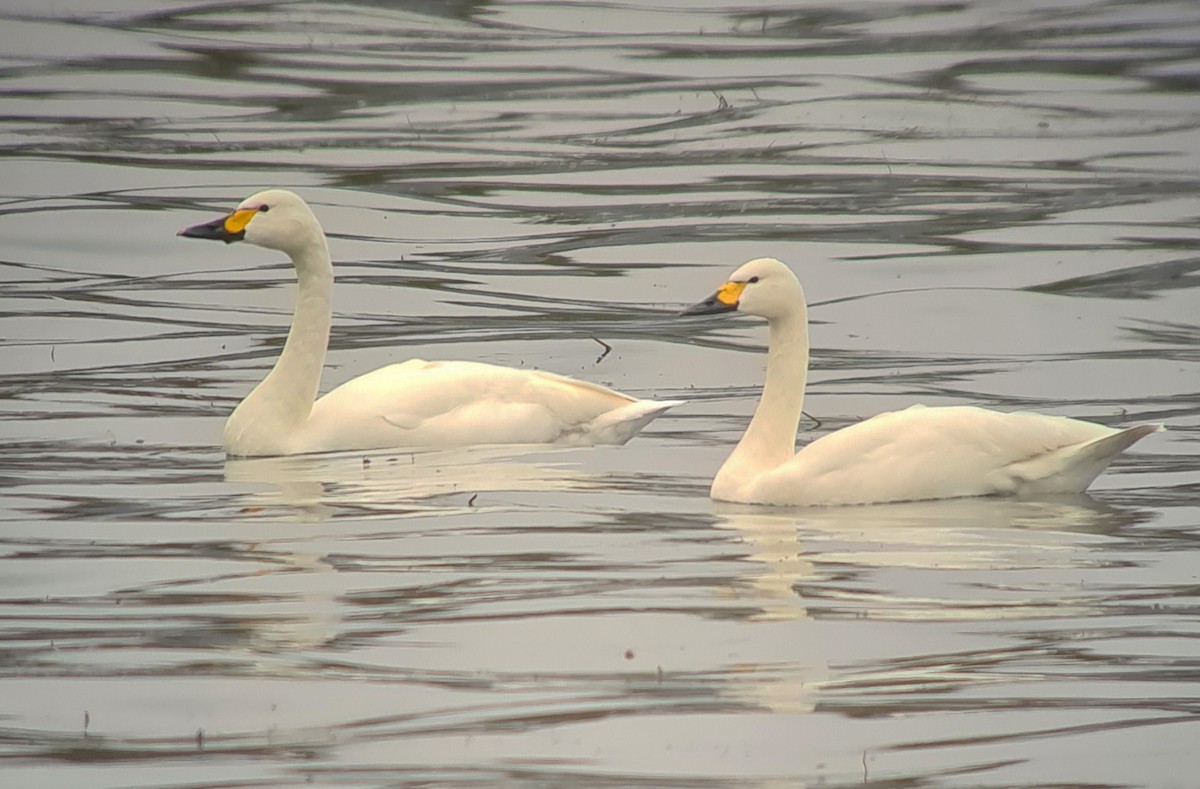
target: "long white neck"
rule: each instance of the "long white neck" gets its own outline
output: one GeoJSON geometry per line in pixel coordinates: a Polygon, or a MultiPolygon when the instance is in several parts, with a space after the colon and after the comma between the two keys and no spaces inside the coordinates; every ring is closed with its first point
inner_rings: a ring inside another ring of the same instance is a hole
{"type": "Polygon", "coordinates": [[[227,421],[224,436],[227,451],[241,455],[280,453],[286,451],[286,441],[307,422],[318,391],[327,348],[331,321],[331,298],[333,275],[327,244],[322,236],[312,239],[298,252],[291,255],[298,274],[298,293],[291,326],[282,353],[274,366],[261,383],[243,400],[227,421]]]}
{"type": "Polygon", "coordinates": [[[766,373],[760,401],[745,434],[718,473],[713,485],[714,495],[731,486],[736,487],[789,460],[795,453],[795,442],[803,405],[809,357],[807,311],[804,307],[785,316],[771,320],[766,373]]]}

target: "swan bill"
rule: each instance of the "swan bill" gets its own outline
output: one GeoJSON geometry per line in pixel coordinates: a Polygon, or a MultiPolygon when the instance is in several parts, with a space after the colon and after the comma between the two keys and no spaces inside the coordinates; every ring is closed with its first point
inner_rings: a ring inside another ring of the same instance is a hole
{"type": "Polygon", "coordinates": [[[222,241],[227,244],[243,240],[246,226],[257,210],[245,209],[239,209],[231,214],[208,222],[187,227],[179,231],[177,235],[185,237],[222,241]]]}
{"type": "Polygon", "coordinates": [[[742,292],[748,283],[744,282],[727,281],[715,293],[703,301],[689,307],[683,311],[681,315],[701,315],[720,314],[737,310],[742,292]]]}

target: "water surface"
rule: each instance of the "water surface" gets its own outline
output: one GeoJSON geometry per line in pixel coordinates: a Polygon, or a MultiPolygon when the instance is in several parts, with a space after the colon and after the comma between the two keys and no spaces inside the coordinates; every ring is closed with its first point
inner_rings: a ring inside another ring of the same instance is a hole
{"type": "Polygon", "coordinates": [[[0,766],[6,786],[620,786],[1187,787],[1194,783],[1200,720],[1200,373],[1200,9],[1174,2],[641,3],[490,2],[114,3],[8,3],[0,14],[0,420],[0,766]],[[222,419],[273,363],[289,319],[292,273],[287,261],[257,248],[193,243],[173,235],[269,185],[301,191],[326,225],[339,278],[325,389],[368,369],[412,357],[473,359],[571,374],[643,396],[689,399],[624,448],[396,451],[226,462],[218,446],[222,419]],[[1149,421],[1168,426],[1117,462],[1088,495],[1045,501],[963,501],[807,511],[769,511],[710,503],[706,486],[753,410],[762,374],[764,330],[752,320],[679,320],[740,262],[764,254],[794,265],[812,302],[814,359],[801,441],[912,402],[1030,409],[1120,425],[1149,421]]]}

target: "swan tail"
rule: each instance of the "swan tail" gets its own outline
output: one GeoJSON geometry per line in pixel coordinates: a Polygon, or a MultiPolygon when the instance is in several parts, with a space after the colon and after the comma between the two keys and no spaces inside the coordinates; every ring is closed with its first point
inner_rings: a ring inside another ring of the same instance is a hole
{"type": "Polygon", "coordinates": [[[1013,464],[1007,469],[1016,481],[1016,492],[1020,494],[1037,494],[1082,492],[1110,465],[1117,456],[1142,438],[1164,429],[1163,425],[1140,425],[1089,441],[1064,447],[1032,459],[1013,464]]]}
{"type": "Polygon", "coordinates": [[[659,401],[649,400],[636,400],[628,404],[601,414],[582,427],[579,436],[581,441],[592,444],[623,445],[653,420],[671,408],[686,403],[686,400],[659,401]]]}

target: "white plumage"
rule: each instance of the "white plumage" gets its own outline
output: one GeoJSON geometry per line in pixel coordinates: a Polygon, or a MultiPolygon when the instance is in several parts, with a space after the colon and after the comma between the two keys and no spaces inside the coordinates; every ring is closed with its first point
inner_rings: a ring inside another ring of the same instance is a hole
{"type": "Polygon", "coordinates": [[[1083,491],[1126,448],[1161,427],[1148,424],[1120,430],[1080,420],[1029,413],[1002,413],[975,407],[915,407],[879,415],[815,440],[796,453],[795,439],[802,408],[809,358],[807,309],[802,288],[792,271],[780,261],[764,257],[745,264],[710,298],[688,309],[685,314],[701,315],[737,311],[767,318],[770,332],[767,370],[761,400],[744,436],[715,477],[710,493],[715,500],[783,506],[866,504],[1004,494],[1027,495],[1083,491]]]}
{"type": "Polygon", "coordinates": [[[284,190],[267,190],[246,199],[231,215],[180,231],[180,235],[231,242],[240,240],[286,253],[294,263],[299,283],[295,312],[283,351],[271,371],[231,414],[224,428],[224,447],[230,456],[259,456],[396,447],[447,447],[486,444],[622,444],[678,401],[640,400],[605,387],[544,372],[517,370],[476,362],[411,360],[381,368],[349,381],[317,400],[330,329],[333,273],[325,235],[315,215],[299,196],[284,190]]]}

